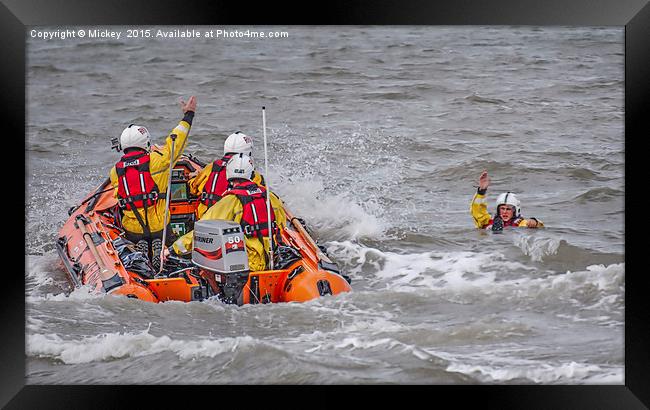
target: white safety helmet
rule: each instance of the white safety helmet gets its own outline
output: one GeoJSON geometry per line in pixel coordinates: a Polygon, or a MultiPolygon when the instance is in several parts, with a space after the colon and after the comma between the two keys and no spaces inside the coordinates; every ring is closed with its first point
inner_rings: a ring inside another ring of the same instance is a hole
{"type": "Polygon", "coordinates": [[[228,136],[224,143],[224,155],[231,153],[241,153],[245,154],[250,157],[252,157],[253,143],[253,138],[239,131],[237,131],[228,136]]]}
{"type": "Polygon", "coordinates": [[[145,150],[149,151],[151,147],[151,140],[149,131],[145,127],[133,124],[131,124],[124,129],[120,137],[120,146],[122,150],[129,148],[141,148],[145,150]]]}
{"type": "Polygon", "coordinates": [[[496,201],[496,211],[497,213],[500,205],[507,205],[515,207],[515,217],[521,214],[520,202],[514,193],[508,192],[500,194],[496,201]]]}
{"type": "Polygon", "coordinates": [[[240,178],[245,179],[251,181],[253,177],[254,167],[253,161],[251,157],[242,153],[237,154],[239,155],[234,155],[228,162],[226,166],[226,176],[228,181],[234,178],[240,178]]]}

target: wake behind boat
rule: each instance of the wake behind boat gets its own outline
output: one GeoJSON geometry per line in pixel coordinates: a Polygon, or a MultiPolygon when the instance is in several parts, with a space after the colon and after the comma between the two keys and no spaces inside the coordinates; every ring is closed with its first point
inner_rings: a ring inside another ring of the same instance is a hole
{"type": "Polygon", "coordinates": [[[302,221],[285,208],[288,225],[281,232],[283,243],[274,254],[274,270],[249,271],[243,242],[244,238],[238,224],[221,220],[197,221],[196,210],[200,200],[189,193],[188,182],[190,173],[200,171],[206,164],[191,155],[182,155],[172,170],[170,209],[170,228],[178,236],[195,230],[195,242],[191,259],[170,256],[162,273],[154,272],[146,256],[137,250],[133,243],[125,239],[120,222],[120,210],[109,179],[68,212],[70,216],[59,232],[56,248],[65,268],[70,283],[75,287],[90,285],[96,291],[154,302],[173,300],[189,302],[216,296],[225,303],[246,304],[288,302],[302,302],[326,295],[334,295],[351,290],[349,278],[341,274],[336,264],[332,262],[306,230],[302,221]]]}

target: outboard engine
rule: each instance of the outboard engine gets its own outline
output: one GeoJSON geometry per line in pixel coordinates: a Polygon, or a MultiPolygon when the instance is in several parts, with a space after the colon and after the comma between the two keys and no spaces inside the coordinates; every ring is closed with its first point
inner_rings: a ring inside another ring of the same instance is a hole
{"type": "Polygon", "coordinates": [[[242,291],[250,273],[244,235],[241,226],[236,222],[221,220],[198,220],[194,226],[194,231],[192,257],[192,262],[201,269],[200,273],[210,284],[215,292],[221,295],[221,299],[226,303],[242,305],[243,301],[242,291]]]}

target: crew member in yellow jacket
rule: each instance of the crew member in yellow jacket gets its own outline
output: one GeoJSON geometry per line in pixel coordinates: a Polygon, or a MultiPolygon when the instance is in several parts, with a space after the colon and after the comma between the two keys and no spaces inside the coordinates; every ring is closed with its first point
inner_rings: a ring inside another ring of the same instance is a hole
{"type": "Polygon", "coordinates": [[[166,207],[166,195],[170,166],[170,161],[175,164],[185,149],[196,107],[196,96],[191,96],[187,102],[179,101],[184,117],[170,133],[176,135],[174,146],[174,158],[171,158],[172,137],[168,136],[165,145],[160,149],[152,150],[150,133],[145,127],[132,124],[125,128],[120,137],[120,147],[125,153],[110,171],[110,178],[122,214],[121,223],[125,231],[126,239],[136,243],[136,248],[148,256],[155,270],[159,269],[166,207]]]}
{"type": "MultiPolygon", "coordinates": [[[[229,185],[226,174],[226,165],[228,161],[233,155],[241,153],[245,154],[252,158],[253,144],[253,138],[237,130],[226,138],[224,145],[223,156],[208,164],[194,177],[188,181],[190,193],[199,197],[199,203],[197,209],[197,218],[201,218],[207,209],[220,200],[223,194],[229,187],[229,185]]],[[[255,171],[252,181],[261,186],[266,185],[261,174],[255,171]]]]}
{"type": "Polygon", "coordinates": [[[479,178],[479,186],[477,191],[472,200],[470,210],[472,216],[476,227],[481,229],[486,228],[495,231],[500,231],[505,227],[516,227],[539,228],[544,226],[542,222],[535,218],[525,218],[521,216],[521,211],[520,202],[514,193],[510,192],[503,193],[496,199],[496,212],[493,218],[487,211],[486,194],[490,181],[487,171],[483,171],[479,178]]]}
{"type": "MultiPolygon", "coordinates": [[[[249,261],[249,267],[251,271],[258,271],[265,270],[268,266],[269,245],[268,230],[268,215],[266,203],[266,189],[253,182],[254,167],[252,159],[248,155],[240,153],[232,157],[226,165],[226,176],[232,187],[225,192],[220,200],[206,211],[200,220],[212,220],[217,219],[237,222],[241,225],[245,235],[245,243],[249,261]]],[[[286,226],[286,216],[281,201],[275,194],[271,193],[271,223],[273,235],[273,242],[276,247],[280,237],[280,230],[286,226]]],[[[193,238],[193,230],[175,241],[172,248],[176,254],[184,255],[192,252],[193,238]]],[[[165,256],[170,253],[166,249],[165,256]]]]}

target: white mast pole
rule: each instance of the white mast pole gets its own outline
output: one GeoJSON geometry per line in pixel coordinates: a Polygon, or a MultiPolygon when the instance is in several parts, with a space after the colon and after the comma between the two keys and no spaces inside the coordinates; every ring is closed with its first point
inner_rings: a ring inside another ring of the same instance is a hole
{"type": "Polygon", "coordinates": [[[165,208],[164,219],[164,224],[160,257],[160,264],[159,275],[163,270],[164,264],[164,260],[163,251],[165,247],[167,229],[168,215],[170,205],[171,187],[172,174],[174,163],[174,158],[175,140],[178,136],[175,134],[170,134],[171,142],[171,150],[169,171],[167,187],[165,208]]]}
{"type": "Polygon", "coordinates": [[[271,214],[271,209],[270,198],[271,192],[269,186],[268,160],[267,143],[266,124],[265,107],[262,107],[263,127],[264,145],[265,167],[265,178],[267,202],[267,215],[268,227],[270,255],[269,264],[270,270],[274,270],[273,251],[272,231],[271,214]]]}

